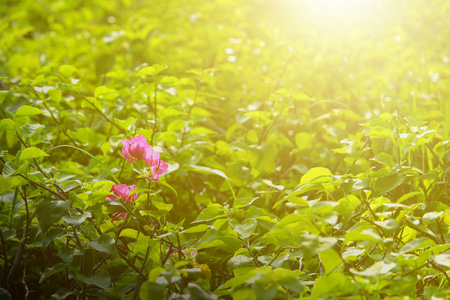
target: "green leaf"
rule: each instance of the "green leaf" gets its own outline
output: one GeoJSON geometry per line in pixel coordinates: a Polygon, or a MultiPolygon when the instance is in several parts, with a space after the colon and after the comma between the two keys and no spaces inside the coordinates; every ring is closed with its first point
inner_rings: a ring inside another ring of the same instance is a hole
{"type": "Polygon", "coordinates": [[[18,165],[13,162],[7,162],[4,166],[2,172],[3,178],[6,178],[12,175],[16,172],[19,167],[18,165]]]}
{"type": "Polygon", "coordinates": [[[435,245],[435,242],[432,240],[428,238],[424,237],[420,238],[418,238],[411,241],[410,241],[401,248],[399,252],[400,253],[402,254],[415,251],[415,250],[424,248],[430,246],[435,245]]]}
{"type": "Polygon", "coordinates": [[[195,223],[209,221],[226,216],[226,213],[224,208],[218,204],[213,204],[200,212],[200,215],[191,223],[195,223]]]}
{"type": "MultiPolygon", "coordinates": [[[[3,300],[12,300],[12,296],[11,295],[6,289],[0,288],[0,299],[3,300]]],[[[1,105],[1,101],[0,103],[1,105]]]]}
{"type": "Polygon", "coordinates": [[[60,201],[62,200],[54,201],[48,201],[48,200],[40,203],[37,209],[37,217],[41,228],[43,232],[46,232],[50,226],[59,221],[63,216],[67,214],[68,210],[72,207],[72,200],[60,201]]]}
{"type": "Polygon", "coordinates": [[[166,299],[166,297],[167,291],[165,286],[154,282],[151,282],[147,281],[142,284],[140,288],[139,295],[141,300],[157,300],[166,299]]]}
{"type": "Polygon", "coordinates": [[[341,258],[337,252],[331,248],[328,249],[323,251],[319,253],[319,256],[322,263],[325,269],[325,273],[327,274],[333,272],[337,267],[343,263],[342,259],[341,258]]]}
{"type": "Polygon", "coordinates": [[[58,253],[61,258],[66,264],[67,265],[71,265],[75,251],[74,249],[69,247],[65,245],[63,245],[58,249],[58,253]]]}
{"type": "Polygon", "coordinates": [[[448,267],[450,267],[450,253],[441,253],[443,254],[436,255],[433,259],[435,262],[441,265],[448,267]]]}
{"type": "Polygon", "coordinates": [[[0,130],[14,130],[15,128],[15,122],[13,120],[9,119],[2,119],[0,122],[0,130]]]}
{"type": "Polygon", "coordinates": [[[101,288],[105,290],[108,290],[110,285],[111,279],[109,274],[105,272],[98,272],[92,276],[88,277],[81,275],[80,277],[83,282],[89,285],[94,285],[101,288]]]}
{"type": "Polygon", "coordinates": [[[252,167],[263,173],[270,173],[275,171],[276,166],[275,162],[277,157],[278,150],[276,145],[272,143],[261,146],[253,146],[249,147],[248,152],[248,158],[250,163],[252,167]]]}
{"type": "Polygon", "coordinates": [[[307,173],[303,175],[300,181],[300,186],[304,185],[314,180],[314,182],[330,182],[332,174],[330,170],[326,168],[322,167],[314,167],[316,168],[311,168],[307,173]]]}
{"type": "Polygon", "coordinates": [[[188,295],[190,295],[189,299],[210,300],[215,300],[219,299],[214,295],[206,292],[198,285],[191,282],[188,284],[187,292],[188,290],[188,295]]]}
{"type": "Polygon", "coordinates": [[[353,268],[350,268],[350,272],[357,275],[364,276],[374,276],[387,273],[395,267],[396,267],[396,263],[386,263],[382,261],[380,261],[363,271],[359,271],[353,268]]]}
{"type": "Polygon", "coordinates": [[[388,235],[394,233],[396,229],[397,229],[399,225],[397,221],[394,219],[387,219],[389,220],[381,221],[374,221],[375,224],[381,227],[384,233],[388,235]]]}
{"type": "Polygon", "coordinates": [[[60,101],[62,97],[62,92],[60,90],[56,89],[50,89],[48,92],[48,94],[52,100],[57,101],[55,102],[60,102],[60,101]]]}
{"type": "Polygon", "coordinates": [[[386,138],[394,140],[393,139],[393,135],[392,130],[389,129],[384,127],[378,126],[373,126],[375,127],[371,128],[367,135],[368,135],[372,138],[386,138]]]}
{"type": "Polygon", "coordinates": [[[96,250],[100,252],[104,252],[112,255],[115,253],[114,240],[112,237],[106,234],[103,234],[95,240],[87,243],[90,246],[96,250]]]}
{"type": "Polygon", "coordinates": [[[315,255],[332,247],[337,243],[337,239],[333,237],[324,238],[320,236],[309,234],[303,234],[301,244],[303,247],[305,255],[305,258],[310,258],[315,255]]]}
{"type": "Polygon", "coordinates": [[[162,202],[156,201],[152,201],[152,203],[158,210],[168,212],[173,208],[173,204],[167,204],[162,202]]]}
{"type": "Polygon", "coordinates": [[[229,180],[229,178],[223,172],[219,170],[206,167],[202,166],[194,165],[185,165],[184,167],[190,170],[194,171],[198,173],[212,175],[217,175],[223,178],[224,179],[229,180]]]}
{"type": "Polygon", "coordinates": [[[239,268],[250,267],[255,266],[252,258],[247,256],[241,255],[237,255],[237,256],[230,258],[227,264],[228,267],[230,271],[233,271],[234,269],[239,268]]]}
{"type": "Polygon", "coordinates": [[[28,147],[21,152],[19,160],[21,161],[29,159],[33,159],[41,157],[49,156],[48,154],[41,150],[35,147],[28,147]]]}
{"type": "Polygon", "coordinates": [[[167,69],[167,66],[163,66],[156,64],[154,64],[154,65],[142,68],[138,73],[137,76],[150,75],[155,76],[157,75],[164,70],[167,69]]]}
{"type": "Polygon", "coordinates": [[[377,180],[375,184],[375,190],[374,192],[375,196],[379,196],[387,193],[391,191],[399,186],[405,181],[406,177],[405,175],[398,173],[393,173],[395,174],[388,175],[377,179],[377,180]]]}
{"type": "Polygon", "coordinates": [[[72,77],[72,76],[77,70],[76,68],[70,65],[64,65],[59,68],[59,72],[64,75],[64,76],[68,78],[72,77]]]}
{"type": "Polygon", "coordinates": [[[323,299],[330,298],[327,296],[332,296],[331,298],[335,298],[340,295],[348,295],[352,294],[355,290],[356,286],[346,278],[342,273],[333,272],[319,278],[314,285],[313,290],[311,294],[311,299],[323,299]]]}
{"type": "Polygon", "coordinates": [[[91,213],[89,212],[83,212],[83,213],[74,217],[72,217],[66,216],[62,217],[62,220],[72,225],[78,226],[85,222],[87,218],[89,218],[91,217],[91,213]]]}
{"type": "Polygon", "coordinates": [[[237,209],[240,208],[246,207],[250,205],[256,200],[260,198],[261,197],[246,197],[244,198],[237,198],[233,203],[233,208],[237,209]]]}
{"type": "Polygon", "coordinates": [[[4,192],[9,190],[13,190],[17,187],[21,186],[29,182],[25,179],[21,177],[17,176],[11,176],[9,177],[0,179],[0,194],[4,193],[4,192]]]}
{"type": "Polygon", "coordinates": [[[115,99],[119,96],[119,92],[114,89],[111,89],[105,86],[99,86],[101,87],[97,87],[94,92],[94,97],[98,99],[110,100],[114,100],[115,99]]]}
{"type": "Polygon", "coordinates": [[[242,224],[240,224],[235,220],[234,219],[229,221],[230,226],[237,232],[242,239],[245,239],[251,236],[254,232],[256,228],[257,224],[257,220],[253,218],[245,220],[242,224]]]}
{"type": "Polygon", "coordinates": [[[20,106],[22,107],[18,108],[15,115],[16,117],[25,116],[35,115],[42,114],[45,112],[35,107],[24,105],[26,106],[20,106]]]}
{"type": "Polygon", "coordinates": [[[47,268],[41,276],[39,280],[39,283],[41,283],[46,279],[52,275],[63,271],[66,269],[66,265],[63,263],[58,263],[53,266],[54,267],[48,268],[47,268]]]}
{"type": "Polygon", "coordinates": [[[10,90],[1,90],[0,93],[0,104],[2,104],[4,100],[5,99],[7,94],[8,94],[10,90]]]}
{"type": "Polygon", "coordinates": [[[440,212],[429,212],[423,215],[422,220],[425,225],[428,225],[433,223],[436,222],[436,218],[437,219],[442,215],[445,213],[442,211],[440,212]]]}
{"type": "Polygon", "coordinates": [[[46,127],[45,126],[40,124],[26,124],[21,127],[23,134],[26,138],[28,138],[32,136],[38,132],[42,129],[46,127]]]}

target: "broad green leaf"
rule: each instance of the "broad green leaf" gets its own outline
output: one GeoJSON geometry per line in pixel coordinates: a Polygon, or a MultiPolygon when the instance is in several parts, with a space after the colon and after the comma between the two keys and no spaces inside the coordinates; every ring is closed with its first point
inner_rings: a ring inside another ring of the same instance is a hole
{"type": "Polygon", "coordinates": [[[94,92],[94,97],[98,99],[110,100],[114,100],[115,99],[119,96],[119,92],[114,89],[111,89],[105,86],[99,86],[101,87],[97,87],[94,92]]]}
{"type": "Polygon", "coordinates": [[[391,191],[402,184],[405,181],[406,177],[405,175],[399,173],[395,173],[377,179],[376,183],[375,184],[375,190],[374,192],[375,196],[379,196],[387,193],[391,191]]]}
{"type": "Polygon", "coordinates": [[[304,185],[312,181],[317,182],[330,182],[332,174],[330,170],[326,168],[322,167],[314,167],[316,168],[311,168],[307,173],[303,175],[300,181],[300,186],[304,185]]]}
{"type": "Polygon", "coordinates": [[[35,115],[42,114],[45,112],[37,108],[30,106],[26,105],[24,106],[20,106],[22,107],[18,108],[15,115],[16,117],[25,116],[35,115]]]}
{"type": "Polygon", "coordinates": [[[341,273],[333,272],[322,277],[318,278],[314,285],[312,293],[310,298],[315,300],[322,299],[331,298],[327,296],[331,296],[334,298],[340,295],[347,295],[351,294],[356,290],[356,286],[348,279],[341,273]]]}
{"type": "Polygon", "coordinates": [[[381,237],[377,234],[374,232],[370,230],[363,230],[361,231],[351,231],[345,234],[345,240],[348,241],[357,241],[368,240],[376,242],[381,241],[381,237]]]}
{"type": "Polygon", "coordinates": [[[114,243],[114,239],[110,236],[106,234],[102,234],[101,236],[96,239],[92,241],[87,243],[90,246],[96,250],[100,252],[104,252],[113,255],[115,251],[114,243]]]}
{"type": "Polygon", "coordinates": [[[2,119],[0,122],[0,130],[14,130],[15,128],[15,122],[13,120],[9,119],[2,119]]]}
{"type": "Polygon", "coordinates": [[[45,200],[38,205],[37,212],[37,217],[41,228],[43,232],[46,232],[50,226],[59,221],[63,216],[67,214],[68,210],[72,207],[72,200],[61,201],[63,200],[51,201],[45,200]]]}
{"type": "Polygon", "coordinates": [[[21,186],[29,182],[25,179],[21,177],[17,176],[9,176],[11,177],[1,178],[0,181],[0,194],[1,194],[9,190],[13,190],[17,187],[21,186]]]}
{"type": "Polygon", "coordinates": [[[333,237],[331,237],[325,238],[320,236],[309,234],[303,234],[301,238],[302,239],[301,244],[303,246],[303,250],[305,254],[305,258],[310,258],[315,255],[332,247],[337,243],[337,239],[333,237]]]}
{"type": "Polygon", "coordinates": [[[146,281],[141,285],[139,293],[140,297],[140,299],[153,300],[157,300],[166,299],[166,297],[167,291],[166,286],[153,282],[146,281]]]}
{"type": "MultiPolygon", "coordinates": [[[[0,288],[0,299],[5,300],[12,300],[12,296],[11,295],[6,289],[2,288],[0,288]]],[[[1,105],[1,101],[0,103],[1,105]]]]}
{"type": "Polygon", "coordinates": [[[39,283],[41,283],[46,279],[52,275],[55,274],[59,273],[65,270],[66,270],[66,265],[63,263],[58,263],[53,266],[54,267],[48,268],[47,268],[41,276],[39,280],[39,283]]]}
{"type": "Polygon", "coordinates": [[[21,127],[23,134],[26,138],[28,138],[32,136],[38,132],[42,129],[46,127],[45,126],[40,124],[27,124],[21,127]]]}
{"type": "Polygon", "coordinates": [[[63,65],[59,68],[59,72],[68,78],[72,77],[73,74],[77,71],[76,68],[70,65],[63,65]]]}
{"type": "Polygon", "coordinates": [[[76,250],[65,245],[63,245],[58,249],[58,253],[61,258],[66,264],[67,265],[71,265],[75,251],[76,250]]]}
{"type": "Polygon", "coordinates": [[[412,252],[418,249],[422,249],[426,247],[435,245],[435,242],[429,238],[423,237],[422,238],[418,238],[411,241],[410,241],[401,248],[399,252],[400,253],[404,254],[405,253],[412,252]]]}
{"type": "Polygon", "coordinates": [[[386,138],[393,139],[393,135],[392,130],[389,129],[384,127],[378,126],[373,126],[375,127],[371,128],[367,135],[368,135],[372,138],[386,138]]]}
{"type": "Polygon", "coordinates": [[[190,282],[188,285],[187,289],[188,293],[192,299],[217,300],[218,298],[214,294],[205,292],[200,286],[194,283],[190,282]]]}
{"type": "Polygon", "coordinates": [[[238,234],[242,239],[245,239],[251,236],[254,232],[256,228],[257,224],[257,220],[253,218],[245,220],[242,224],[240,224],[235,220],[234,219],[229,221],[229,223],[231,226],[238,234]]]}
{"type": "Polygon", "coordinates": [[[62,92],[60,90],[56,89],[50,89],[48,92],[48,94],[52,100],[57,101],[55,102],[60,102],[62,97],[62,92]]]}
{"type": "Polygon", "coordinates": [[[389,235],[395,232],[399,225],[397,221],[394,219],[387,219],[389,220],[381,221],[374,221],[375,224],[381,227],[384,233],[389,235]]]}
{"type": "Polygon", "coordinates": [[[90,212],[84,212],[74,217],[64,216],[63,215],[62,220],[72,225],[78,226],[82,224],[86,221],[86,219],[91,217],[92,216],[90,212]]]}
{"type": "Polygon", "coordinates": [[[240,208],[248,206],[252,204],[255,200],[259,199],[259,197],[247,197],[243,198],[237,198],[233,203],[233,208],[240,208]]]}
{"type": "Polygon", "coordinates": [[[137,76],[150,75],[155,76],[157,75],[164,70],[167,69],[167,66],[163,66],[156,64],[154,64],[154,65],[142,68],[138,73],[137,76]]]}
{"type": "Polygon", "coordinates": [[[337,267],[343,263],[342,259],[341,258],[337,252],[331,248],[328,249],[323,251],[319,253],[319,256],[322,263],[325,269],[325,273],[327,274],[333,272],[337,267]]]}
{"type": "Polygon", "coordinates": [[[241,255],[237,255],[237,256],[230,258],[227,264],[228,267],[230,271],[232,271],[237,268],[251,267],[255,266],[255,265],[252,258],[247,256],[241,255]]]}
{"type": "Polygon", "coordinates": [[[217,175],[223,178],[224,179],[229,180],[229,179],[222,171],[215,169],[207,167],[195,165],[185,165],[184,167],[190,170],[194,171],[198,173],[204,174],[208,174],[217,175]]]}
{"type": "Polygon", "coordinates": [[[191,223],[195,223],[209,221],[219,218],[224,217],[226,217],[226,213],[224,208],[221,206],[217,204],[213,204],[213,205],[208,207],[200,212],[200,215],[191,223]]]}
{"type": "Polygon", "coordinates": [[[173,208],[173,204],[169,204],[157,201],[152,201],[152,203],[158,210],[168,212],[173,208]]]}
{"type": "Polygon", "coordinates": [[[440,212],[429,212],[423,215],[422,219],[424,224],[427,225],[434,223],[440,216],[444,214],[444,212],[442,211],[440,212]]]}
{"type": "Polygon", "coordinates": [[[274,143],[270,143],[262,146],[250,146],[247,152],[248,154],[248,159],[252,167],[262,173],[270,173],[275,171],[276,166],[275,162],[277,157],[277,151],[278,153],[277,147],[274,143]]]}
{"type": "Polygon", "coordinates": [[[135,123],[136,119],[134,117],[130,117],[126,120],[121,120],[117,118],[114,118],[114,121],[120,126],[124,129],[126,130],[130,130],[130,125],[133,125],[135,123]]]}
{"type": "Polygon", "coordinates": [[[374,276],[382,274],[385,274],[392,270],[395,266],[396,268],[396,263],[386,263],[382,261],[380,261],[371,266],[365,270],[363,271],[359,271],[353,268],[350,269],[350,272],[357,275],[364,276],[374,276]]]}
{"type": "Polygon", "coordinates": [[[443,254],[436,255],[433,259],[435,262],[441,265],[448,267],[450,267],[450,253],[441,253],[443,254]]]}
{"type": "Polygon", "coordinates": [[[137,230],[129,228],[126,228],[120,232],[120,237],[126,237],[130,238],[137,239],[139,235],[139,232],[137,230]]]}
{"type": "Polygon", "coordinates": [[[81,275],[80,277],[83,282],[89,285],[94,285],[101,288],[105,290],[108,290],[110,285],[111,280],[110,275],[106,272],[98,272],[92,276],[88,277],[81,275]]]}
{"type": "Polygon", "coordinates": [[[25,149],[24,149],[20,155],[20,156],[19,160],[23,161],[23,160],[39,158],[40,157],[49,156],[48,154],[41,150],[35,147],[29,147],[25,149]]]}
{"type": "Polygon", "coordinates": [[[4,100],[6,97],[6,96],[9,92],[9,90],[1,90],[0,93],[0,104],[2,104],[4,100]]]}

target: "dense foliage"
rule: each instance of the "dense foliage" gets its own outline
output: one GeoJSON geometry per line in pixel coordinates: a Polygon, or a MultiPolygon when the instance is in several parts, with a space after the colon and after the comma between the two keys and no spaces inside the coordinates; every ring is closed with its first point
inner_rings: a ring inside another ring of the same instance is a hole
{"type": "Polygon", "coordinates": [[[450,118],[449,83],[450,3],[436,0],[372,1],[364,8],[356,4],[337,14],[309,1],[273,0],[150,1],[144,0],[5,0],[0,2],[0,238],[0,299],[84,299],[448,299],[450,295],[450,201],[449,186],[450,149],[449,140],[450,118]]]}

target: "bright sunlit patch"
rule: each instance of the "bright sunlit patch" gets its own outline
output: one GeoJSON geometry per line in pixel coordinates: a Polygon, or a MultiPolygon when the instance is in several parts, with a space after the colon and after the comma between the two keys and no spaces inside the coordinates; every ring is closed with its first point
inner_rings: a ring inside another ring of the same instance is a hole
{"type": "Polygon", "coordinates": [[[306,0],[306,8],[314,22],[326,27],[329,29],[336,29],[368,25],[370,20],[372,20],[380,16],[377,16],[381,4],[381,0],[306,0]]]}

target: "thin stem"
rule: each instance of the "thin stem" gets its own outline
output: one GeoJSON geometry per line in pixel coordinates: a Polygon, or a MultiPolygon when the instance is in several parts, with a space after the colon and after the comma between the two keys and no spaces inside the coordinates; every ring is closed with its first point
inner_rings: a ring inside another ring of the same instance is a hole
{"type": "Polygon", "coordinates": [[[139,272],[139,275],[137,279],[134,293],[133,298],[133,300],[135,300],[138,294],[138,290],[140,282],[140,277],[143,277],[142,273],[145,267],[145,264],[148,258],[150,247],[151,246],[148,246],[146,252],[144,259],[143,263],[142,261],[142,266],[139,272]]]}
{"type": "Polygon", "coordinates": [[[157,85],[158,77],[159,76],[155,75],[154,88],[154,108],[155,118],[152,135],[151,139],[151,143],[153,146],[154,136],[155,135],[157,128],[158,117],[157,102],[157,93],[158,89],[157,85]]]}
{"type": "Polygon", "coordinates": [[[100,110],[95,104],[80,93],[79,95],[87,102],[92,106],[93,106],[95,110],[101,114],[106,120],[117,128],[128,138],[130,138],[128,135],[126,130],[113,121],[100,110]]]}

